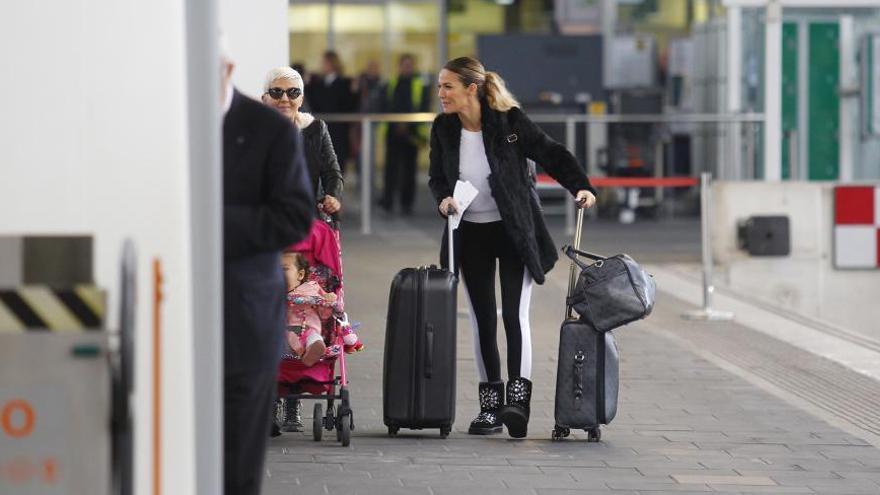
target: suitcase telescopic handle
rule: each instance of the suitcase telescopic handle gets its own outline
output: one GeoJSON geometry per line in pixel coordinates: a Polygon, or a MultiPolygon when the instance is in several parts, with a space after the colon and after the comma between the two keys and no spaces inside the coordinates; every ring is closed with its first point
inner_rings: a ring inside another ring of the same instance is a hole
{"type": "Polygon", "coordinates": [[[452,224],[452,216],[455,212],[455,208],[448,204],[446,214],[447,212],[448,246],[448,268],[451,273],[456,273],[455,266],[453,263],[454,259],[454,230],[452,224]]]}
{"type": "MultiPolygon", "coordinates": [[[[565,319],[569,319],[573,316],[572,307],[568,302],[572,296],[573,290],[577,277],[577,266],[573,258],[570,267],[569,279],[566,297],[566,305],[564,317],[565,319]]],[[[578,250],[580,249],[584,219],[584,208],[578,208],[576,222],[575,232],[572,245],[574,249],[578,250]]]]}

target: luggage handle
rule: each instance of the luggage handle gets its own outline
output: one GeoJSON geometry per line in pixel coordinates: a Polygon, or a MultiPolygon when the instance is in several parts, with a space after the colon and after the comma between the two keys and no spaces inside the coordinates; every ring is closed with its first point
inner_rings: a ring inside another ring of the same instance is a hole
{"type": "Polygon", "coordinates": [[[455,212],[454,208],[450,204],[447,207],[447,212],[448,235],[447,234],[448,242],[448,268],[451,273],[455,274],[456,270],[453,263],[454,257],[453,258],[454,244],[454,230],[452,224],[452,216],[455,212]]]}
{"type": "MultiPolygon", "coordinates": [[[[572,318],[573,314],[572,306],[569,301],[572,294],[577,276],[576,266],[579,266],[578,261],[573,258],[570,267],[569,279],[566,297],[566,304],[564,318],[567,320],[572,318]]],[[[573,248],[577,250],[580,248],[583,227],[584,215],[584,208],[578,208],[576,221],[576,225],[573,243],[573,248]]]]}
{"type": "Polygon", "coordinates": [[[580,250],[575,248],[571,246],[564,246],[563,250],[567,256],[574,260],[578,256],[584,257],[596,261],[603,261],[608,259],[608,257],[603,256],[585,251],[580,250]]]}
{"type": "Polygon", "coordinates": [[[584,269],[590,266],[578,259],[579,255],[596,261],[595,266],[601,267],[604,262],[607,258],[596,254],[580,250],[584,219],[584,208],[578,208],[576,222],[576,227],[572,245],[567,245],[562,248],[563,253],[571,259],[568,287],[566,295],[566,304],[564,318],[567,320],[573,318],[573,311],[572,302],[581,298],[573,298],[573,293],[577,278],[577,267],[584,269]]]}
{"type": "Polygon", "coordinates": [[[578,350],[574,358],[574,372],[573,391],[575,400],[581,399],[583,395],[583,365],[585,358],[584,351],[578,350]]]}
{"type": "Polygon", "coordinates": [[[586,269],[591,266],[601,267],[607,258],[602,256],[576,249],[567,245],[562,248],[563,253],[573,261],[576,265],[582,269],[586,269]],[[585,263],[578,258],[579,256],[588,258],[593,260],[596,262],[589,264],[585,263]]]}
{"type": "Polygon", "coordinates": [[[426,339],[424,367],[424,377],[429,379],[432,378],[433,370],[434,327],[430,324],[426,324],[426,339]]]}

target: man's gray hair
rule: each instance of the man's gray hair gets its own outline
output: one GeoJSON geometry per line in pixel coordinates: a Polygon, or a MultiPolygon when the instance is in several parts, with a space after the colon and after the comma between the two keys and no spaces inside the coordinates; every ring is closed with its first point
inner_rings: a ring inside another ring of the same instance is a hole
{"type": "Polygon", "coordinates": [[[283,66],[282,67],[278,67],[271,70],[267,73],[264,84],[264,92],[270,88],[273,82],[279,79],[285,79],[291,81],[304,92],[304,82],[302,77],[299,72],[289,67],[283,66]]]}

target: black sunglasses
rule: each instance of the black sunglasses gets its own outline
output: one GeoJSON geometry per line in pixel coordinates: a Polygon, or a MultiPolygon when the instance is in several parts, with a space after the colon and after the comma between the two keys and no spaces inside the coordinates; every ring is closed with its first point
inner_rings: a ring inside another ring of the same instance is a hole
{"type": "Polygon", "coordinates": [[[299,88],[291,88],[286,90],[277,87],[273,87],[268,89],[266,93],[272,98],[276,100],[281,100],[285,92],[290,100],[294,100],[298,98],[302,95],[302,90],[299,88]]]}

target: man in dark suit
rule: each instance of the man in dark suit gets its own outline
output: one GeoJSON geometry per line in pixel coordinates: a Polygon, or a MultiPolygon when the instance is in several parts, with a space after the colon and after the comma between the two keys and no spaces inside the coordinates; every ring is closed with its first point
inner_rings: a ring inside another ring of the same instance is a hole
{"type": "MultiPolygon", "coordinates": [[[[340,58],[337,53],[331,50],[324,53],[322,60],[322,74],[313,75],[305,89],[306,101],[311,111],[317,114],[344,113],[354,113],[357,109],[357,97],[353,90],[353,84],[351,79],[343,75],[343,68],[340,58]]],[[[339,122],[329,122],[328,128],[338,161],[343,174],[350,154],[349,123],[339,122]]]]}
{"type": "Polygon", "coordinates": [[[259,494],[267,439],[269,434],[276,376],[284,342],[286,286],[280,265],[280,253],[283,248],[304,238],[310,230],[315,204],[309,183],[299,134],[280,113],[235,91],[229,82],[233,65],[224,59],[222,86],[225,115],[223,125],[224,330],[224,482],[226,495],[259,494]]]}

